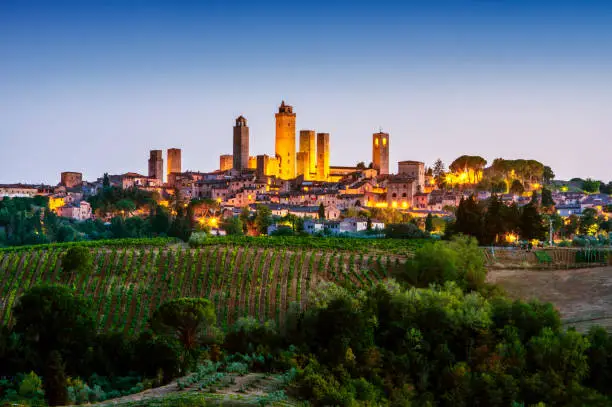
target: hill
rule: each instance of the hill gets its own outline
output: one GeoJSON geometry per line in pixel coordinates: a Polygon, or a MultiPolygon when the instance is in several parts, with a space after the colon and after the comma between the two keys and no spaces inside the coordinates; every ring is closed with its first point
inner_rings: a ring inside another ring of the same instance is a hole
{"type": "Polygon", "coordinates": [[[175,245],[163,247],[90,247],[95,262],[90,272],[78,275],[67,275],[61,271],[61,255],[67,248],[60,246],[0,251],[0,322],[10,323],[12,303],[27,289],[42,282],[67,284],[73,286],[77,292],[91,299],[97,312],[99,330],[116,330],[131,334],[137,333],[143,329],[151,313],[166,300],[183,296],[204,297],[213,301],[216,307],[219,325],[223,327],[243,316],[251,316],[261,320],[271,319],[282,325],[285,313],[292,302],[303,305],[311,288],[321,281],[331,281],[356,287],[373,284],[387,276],[390,270],[403,264],[407,256],[383,254],[365,251],[361,245],[356,245],[359,251],[335,250],[333,246],[322,248],[311,248],[305,245],[286,248],[270,243],[267,247],[247,241],[218,240],[219,244],[209,244],[195,249],[175,245]]]}

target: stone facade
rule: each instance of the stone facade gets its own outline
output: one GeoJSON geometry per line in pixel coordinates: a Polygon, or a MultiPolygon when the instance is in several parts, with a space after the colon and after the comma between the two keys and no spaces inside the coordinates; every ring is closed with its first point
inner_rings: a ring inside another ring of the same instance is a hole
{"type": "Polygon", "coordinates": [[[267,155],[258,155],[257,158],[256,174],[258,178],[262,178],[266,176],[278,176],[279,172],[279,165],[278,161],[276,157],[271,157],[267,155]]]}
{"type": "Polygon", "coordinates": [[[389,133],[378,132],[373,134],[373,157],[372,159],[373,167],[378,170],[379,174],[384,175],[389,174],[389,133]]]}
{"type": "Polygon", "coordinates": [[[78,221],[82,221],[90,219],[92,216],[92,209],[90,204],[86,201],[82,201],[77,204],[70,204],[59,208],[57,212],[59,216],[74,219],[78,221]]]}
{"type": "Polygon", "coordinates": [[[174,173],[181,173],[182,169],[181,158],[181,149],[175,148],[171,148],[167,150],[167,175],[174,173]]]}
{"type": "Polygon", "coordinates": [[[7,185],[0,185],[0,200],[4,197],[14,198],[15,197],[35,197],[38,193],[38,187],[21,184],[9,184],[7,185]]]}
{"type": "Polygon", "coordinates": [[[286,105],[283,100],[276,115],[275,113],[276,123],[275,154],[279,162],[279,179],[288,180],[295,178],[295,172],[296,165],[295,161],[296,153],[296,142],[295,125],[296,115],[293,111],[292,106],[286,105]]]}
{"type": "Polygon", "coordinates": [[[402,175],[409,176],[414,178],[416,183],[417,189],[424,193],[425,183],[425,166],[423,162],[415,161],[399,161],[398,164],[398,175],[402,175]]]}
{"type": "Polygon", "coordinates": [[[227,155],[221,155],[220,158],[220,170],[223,171],[227,171],[232,169],[233,165],[233,155],[225,154],[227,155]]]}
{"type": "Polygon", "coordinates": [[[233,128],[233,168],[240,171],[241,170],[249,168],[249,130],[246,119],[242,116],[239,116],[236,120],[235,125],[233,128]]]}
{"type": "Polygon", "coordinates": [[[395,176],[389,178],[387,182],[387,199],[388,207],[393,208],[400,208],[405,209],[413,207],[413,199],[416,189],[415,178],[404,176],[395,176]]]}
{"type": "Polygon", "coordinates": [[[78,172],[62,172],[61,175],[61,185],[65,186],[67,188],[72,188],[77,187],[82,185],[82,173],[78,172]]]}
{"type": "Polygon", "coordinates": [[[162,150],[150,150],[150,157],[148,161],[148,176],[157,179],[161,182],[163,182],[163,157],[162,150]]]}
{"type": "Polygon", "coordinates": [[[329,133],[317,133],[317,172],[316,181],[325,181],[328,179],[330,172],[330,163],[329,140],[329,133]]]}
{"type": "Polygon", "coordinates": [[[308,154],[308,169],[306,179],[310,179],[316,172],[317,157],[316,154],[316,135],[314,130],[301,130],[300,133],[299,151],[308,154]]]}
{"type": "Polygon", "coordinates": [[[296,155],[296,161],[297,165],[296,174],[298,176],[303,176],[305,180],[310,179],[309,162],[309,152],[298,152],[296,155]]]}

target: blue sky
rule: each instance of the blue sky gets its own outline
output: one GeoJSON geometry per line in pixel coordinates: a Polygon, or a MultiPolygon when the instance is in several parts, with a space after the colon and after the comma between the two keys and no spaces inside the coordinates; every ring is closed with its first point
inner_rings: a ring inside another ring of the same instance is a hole
{"type": "Polygon", "coordinates": [[[553,167],[559,178],[584,177],[612,180],[612,3],[604,1],[338,1],[261,1],[17,1],[0,1],[0,182],[58,182],[61,170],[80,171],[92,181],[104,172],[119,173],[130,171],[146,173],[148,149],[183,148],[183,168],[206,171],[218,169],[218,155],[231,152],[232,125],[240,113],[247,118],[251,134],[251,154],[274,154],[274,114],[282,99],[295,107],[298,128],[331,133],[331,165],[348,165],[371,160],[371,133],[381,128],[390,133],[392,170],[399,160],[420,160],[429,165],[439,156],[447,164],[462,154],[478,154],[490,161],[497,157],[537,159],[553,167]]]}

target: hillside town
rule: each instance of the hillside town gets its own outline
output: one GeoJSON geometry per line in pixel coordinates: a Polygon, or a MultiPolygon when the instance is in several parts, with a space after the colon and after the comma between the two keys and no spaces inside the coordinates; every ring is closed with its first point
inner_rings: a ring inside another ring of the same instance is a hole
{"type": "MultiPolygon", "coordinates": [[[[477,156],[460,156],[447,167],[439,160],[430,166],[418,160],[403,160],[391,167],[389,160],[392,135],[379,131],[363,141],[372,143],[371,161],[367,166],[364,161],[352,166],[334,166],[329,163],[331,139],[330,133],[294,129],[296,114],[291,106],[282,101],[276,114],[275,155],[249,155],[249,128],[245,117],[239,115],[233,128],[233,151],[220,157],[218,170],[210,172],[184,171],[181,161],[181,148],[167,149],[165,167],[162,150],[150,150],[147,175],[131,172],[120,174],[104,174],[93,181],[84,180],[81,172],[63,171],[57,185],[28,185],[16,184],[0,185],[0,198],[47,196],[49,210],[58,216],[79,222],[98,219],[109,224],[113,217],[127,210],[130,216],[150,216],[152,206],[117,208],[93,207],[91,199],[107,188],[144,191],[151,194],[157,204],[165,207],[192,202],[214,202],[215,211],[194,211],[192,220],[194,224],[206,226],[215,234],[226,234],[221,225],[225,219],[239,216],[247,211],[253,215],[258,207],[266,207],[274,219],[301,218],[300,231],[311,234],[342,234],[384,230],[387,223],[400,223],[408,219],[424,228],[423,218],[432,217],[447,220],[452,219],[461,201],[471,197],[481,203],[496,195],[504,204],[522,207],[532,201],[534,195],[545,191],[558,216],[567,219],[571,216],[579,216],[588,208],[607,220],[611,203],[610,184],[589,180],[555,181],[553,170],[534,160],[512,160],[496,159],[489,167],[486,160],[477,156]]],[[[283,225],[272,222],[265,232],[276,232],[283,225]]],[[[264,232],[251,230],[250,235],[264,232]]]]}

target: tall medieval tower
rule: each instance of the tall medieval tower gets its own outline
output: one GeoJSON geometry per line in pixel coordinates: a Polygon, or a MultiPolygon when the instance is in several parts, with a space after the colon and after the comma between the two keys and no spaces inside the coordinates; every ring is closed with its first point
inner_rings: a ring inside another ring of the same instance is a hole
{"type": "Polygon", "coordinates": [[[275,154],[279,162],[279,178],[286,180],[295,178],[296,168],[296,142],[295,123],[296,115],[293,111],[292,106],[286,105],[283,100],[276,115],[275,113],[276,123],[275,154]]]}
{"type": "Polygon", "coordinates": [[[317,172],[316,181],[327,181],[329,176],[330,168],[330,162],[329,139],[329,133],[317,133],[317,172]]]}
{"type": "Polygon", "coordinates": [[[181,164],[181,149],[175,148],[171,148],[167,150],[167,173],[168,177],[171,173],[180,173],[182,165],[181,164]]]}
{"type": "Polygon", "coordinates": [[[306,157],[308,169],[306,173],[306,179],[310,179],[311,174],[314,176],[316,173],[316,164],[317,160],[316,153],[316,145],[315,130],[301,130],[299,140],[299,152],[306,153],[307,157],[306,157]]]}
{"type": "Polygon", "coordinates": [[[157,179],[163,183],[163,159],[162,150],[150,150],[150,157],[148,161],[148,177],[157,179]]]}
{"type": "Polygon", "coordinates": [[[378,132],[373,134],[373,157],[372,161],[374,169],[378,170],[378,173],[383,175],[385,174],[389,174],[389,133],[378,132]]]}
{"type": "Polygon", "coordinates": [[[243,170],[249,168],[249,130],[246,119],[243,116],[239,116],[236,120],[233,130],[233,168],[236,170],[243,170]]]}

